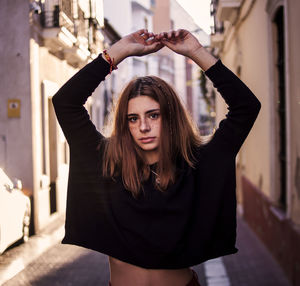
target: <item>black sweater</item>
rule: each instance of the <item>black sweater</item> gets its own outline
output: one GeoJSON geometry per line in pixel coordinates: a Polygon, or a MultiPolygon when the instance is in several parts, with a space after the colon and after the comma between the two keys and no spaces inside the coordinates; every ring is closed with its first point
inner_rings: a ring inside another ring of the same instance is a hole
{"type": "Polygon", "coordinates": [[[153,177],[144,183],[145,195],[135,199],[124,187],[120,178],[114,181],[102,177],[102,149],[96,148],[104,137],[96,130],[83,104],[109,72],[109,65],[100,55],[71,78],[57,93],[53,98],[53,102],[58,120],[70,146],[70,160],[65,231],[65,236],[62,242],[86,247],[138,266],[150,269],[177,269],[191,266],[216,257],[236,253],[236,194],[235,157],[257,118],[261,105],[259,101],[241,80],[222,64],[221,59],[204,73],[211,79],[230,108],[226,116],[220,123],[210,142],[197,149],[197,167],[193,169],[183,160],[179,160],[177,167],[178,175],[175,183],[164,193],[156,190],[153,185],[153,177]]]}

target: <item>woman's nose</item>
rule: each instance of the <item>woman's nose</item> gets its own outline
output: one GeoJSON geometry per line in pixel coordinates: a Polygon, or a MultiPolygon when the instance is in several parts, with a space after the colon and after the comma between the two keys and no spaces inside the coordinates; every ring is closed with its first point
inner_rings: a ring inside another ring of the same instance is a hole
{"type": "Polygon", "coordinates": [[[142,119],[141,122],[140,127],[140,131],[142,132],[146,132],[150,130],[150,126],[148,121],[146,120],[148,119],[142,119]]]}

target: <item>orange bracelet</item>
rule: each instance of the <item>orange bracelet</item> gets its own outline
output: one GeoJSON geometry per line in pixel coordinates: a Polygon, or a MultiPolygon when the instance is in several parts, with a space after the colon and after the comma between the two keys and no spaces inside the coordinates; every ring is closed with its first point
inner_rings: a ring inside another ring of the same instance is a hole
{"type": "Polygon", "coordinates": [[[110,65],[110,72],[111,74],[112,70],[118,69],[118,68],[114,63],[114,57],[112,60],[111,58],[107,52],[106,48],[103,52],[104,55],[106,59],[110,65]]]}

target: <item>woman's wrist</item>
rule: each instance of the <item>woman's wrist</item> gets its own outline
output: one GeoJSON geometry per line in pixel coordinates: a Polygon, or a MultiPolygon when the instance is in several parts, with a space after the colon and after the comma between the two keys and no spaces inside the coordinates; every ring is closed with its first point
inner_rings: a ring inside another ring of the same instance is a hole
{"type": "MultiPolygon", "coordinates": [[[[108,50],[107,48],[107,53],[113,61],[116,66],[121,62],[127,57],[129,56],[128,54],[122,45],[119,44],[119,42],[114,43],[108,50]]],[[[108,63],[108,61],[103,53],[102,55],[103,59],[107,61],[108,63]]]]}
{"type": "Polygon", "coordinates": [[[198,65],[199,65],[201,69],[205,71],[207,70],[216,63],[218,59],[217,59],[202,46],[199,47],[199,48],[192,52],[190,56],[189,57],[198,65]]]}

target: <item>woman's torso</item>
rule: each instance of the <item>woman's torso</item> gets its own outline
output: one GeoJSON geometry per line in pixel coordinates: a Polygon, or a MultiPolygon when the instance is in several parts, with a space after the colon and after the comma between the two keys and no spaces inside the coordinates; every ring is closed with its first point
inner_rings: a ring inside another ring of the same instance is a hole
{"type": "Polygon", "coordinates": [[[151,286],[183,286],[187,285],[192,278],[193,274],[190,268],[176,269],[172,270],[166,269],[147,269],[143,268],[124,262],[112,257],[109,257],[110,271],[111,275],[110,280],[112,286],[124,286],[128,285],[151,286]]]}

